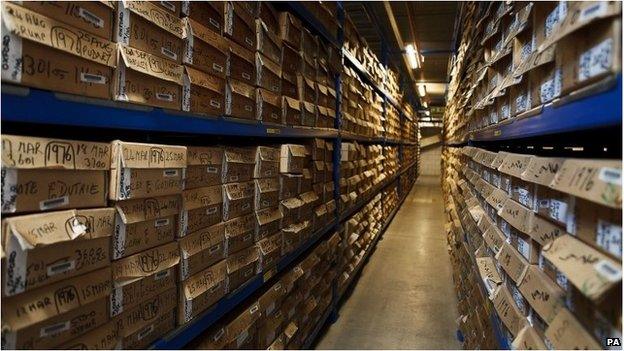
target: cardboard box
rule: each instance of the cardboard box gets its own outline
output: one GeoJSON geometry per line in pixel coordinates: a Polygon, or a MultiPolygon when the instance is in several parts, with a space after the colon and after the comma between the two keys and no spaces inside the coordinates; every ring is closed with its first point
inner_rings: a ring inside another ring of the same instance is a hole
{"type": "Polygon", "coordinates": [[[183,175],[187,160],[187,147],[179,146],[133,143],[116,140],[111,143],[112,151],[111,164],[110,199],[117,201],[138,198],[179,194],[183,188],[183,175]]]}
{"type": "Polygon", "coordinates": [[[316,231],[321,229],[328,225],[328,224],[332,222],[332,220],[330,220],[332,214],[328,213],[327,210],[327,206],[324,204],[321,205],[316,207],[314,210],[313,231],[316,231]]]}
{"type": "Polygon", "coordinates": [[[255,339],[257,321],[259,317],[259,308],[257,303],[253,303],[252,305],[235,314],[210,329],[207,336],[199,346],[200,349],[253,349],[254,345],[250,343],[255,339]]]}
{"type": "Polygon", "coordinates": [[[302,106],[301,113],[301,125],[309,127],[313,127],[316,125],[317,117],[317,110],[315,105],[306,101],[302,101],[301,106],[302,106]]]}
{"type": "Polygon", "coordinates": [[[112,239],[112,259],[114,260],[134,254],[141,251],[173,241],[178,231],[178,224],[176,220],[181,208],[181,198],[177,194],[168,196],[120,201],[115,204],[116,213],[115,218],[115,230],[112,239]]]}
{"type": "Polygon", "coordinates": [[[301,75],[297,75],[298,93],[299,100],[303,102],[307,102],[315,105],[317,101],[316,89],[314,81],[306,77],[301,75]]]}
{"type": "Polygon", "coordinates": [[[280,66],[282,51],[282,40],[277,36],[276,32],[269,28],[267,24],[260,19],[256,19],[255,23],[257,46],[256,51],[280,66]]]}
{"type": "Polygon", "coordinates": [[[189,146],[187,149],[187,166],[185,176],[185,189],[190,189],[215,185],[221,184],[222,180],[222,173],[224,150],[222,147],[203,147],[189,146]]]}
{"type": "Polygon", "coordinates": [[[256,85],[277,94],[281,94],[281,78],[282,74],[281,65],[272,61],[262,54],[257,52],[255,55],[256,71],[256,85]]]}
{"type": "Polygon", "coordinates": [[[508,328],[512,335],[516,336],[527,323],[526,319],[522,314],[514,302],[513,298],[505,284],[501,284],[494,294],[493,304],[498,315],[501,319],[504,325],[508,328]]]}
{"type": "Polygon", "coordinates": [[[303,193],[307,192],[312,191],[313,187],[313,178],[312,173],[309,168],[304,168],[302,171],[302,176],[301,180],[299,184],[299,188],[298,193],[303,193]]]}
{"type": "Polygon", "coordinates": [[[258,343],[259,347],[263,349],[267,349],[276,339],[285,327],[285,323],[286,319],[282,311],[278,309],[273,313],[259,321],[258,332],[258,343]]]}
{"type": "Polygon", "coordinates": [[[282,255],[285,255],[291,252],[300,246],[301,244],[307,237],[311,228],[310,226],[310,222],[306,221],[298,223],[292,224],[287,226],[283,227],[282,231],[283,241],[282,251],[282,255]]]}
{"type": "Polygon", "coordinates": [[[290,45],[298,51],[301,49],[301,34],[302,28],[301,21],[289,12],[280,12],[279,23],[280,21],[280,36],[282,40],[290,45]]]}
{"type": "Polygon", "coordinates": [[[305,54],[302,54],[301,57],[300,70],[305,78],[310,80],[313,81],[316,79],[317,72],[316,71],[315,59],[305,54]]]}
{"type": "Polygon", "coordinates": [[[182,1],[182,13],[191,19],[203,25],[207,28],[221,35],[224,22],[223,16],[224,14],[224,8],[225,2],[209,2],[187,1],[182,1]]]}
{"type": "Polygon", "coordinates": [[[149,330],[148,326],[156,324],[161,321],[163,317],[170,313],[177,306],[177,289],[172,288],[154,297],[142,301],[136,306],[113,318],[113,321],[118,325],[120,335],[124,338],[129,337],[138,332],[148,334],[149,330]]]}
{"type": "Polygon", "coordinates": [[[193,275],[187,280],[182,283],[180,287],[178,313],[178,324],[183,325],[189,322],[199,314],[213,305],[223,298],[227,292],[226,271],[226,261],[222,260],[217,263],[193,275]]]}
{"type": "Polygon", "coordinates": [[[251,147],[226,147],[224,152],[222,172],[222,183],[246,182],[252,179],[255,165],[255,149],[251,147]]]}
{"type": "Polygon", "coordinates": [[[188,112],[212,116],[222,116],[225,112],[225,81],[195,69],[185,66],[185,74],[183,77],[182,102],[182,110],[188,112]]]}
{"type": "Polygon", "coordinates": [[[112,3],[108,2],[91,1],[85,2],[75,3],[68,1],[60,1],[58,2],[22,2],[20,6],[40,14],[44,14],[48,17],[74,27],[85,32],[87,32],[110,41],[112,40],[114,21],[114,7],[112,3]]]}
{"type": "Polygon", "coordinates": [[[283,119],[282,114],[282,100],[280,95],[272,93],[270,91],[260,88],[256,88],[256,98],[257,102],[256,111],[256,118],[261,121],[271,123],[281,124],[283,119]]]}
{"type": "Polygon", "coordinates": [[[603,346],[594,339],[594,338],[572,314],[567,309],[562,308],[554,319],[549,325],[545,335],[553,346],[558,349],[601,349],[603,346]]]}
{"type": "Polygon", "coordinates": [[[180,251],[180,280],[186,280],[191,276],[225,258],[226,256],[225,233],[225,227],[224,223],[219,223],[210,227],[204,228],[190,234],[185,237],[178,240],[180,251]]]}
{"type": "Polygon", "coordinates": [[[280,173],[289,173],[300,174],[305,166],[306,158],[307,154],[304,145],[288,144],[284,144],[281,146],[280,161],[280,173]]]}
{"type": "Polygon", "coordinates": [[[232,41],[228,40],[227,42],[228,48],[228,54],[227,77],[244,83],[250,85],[254,85],[256,81],[256,70],[254,54],[253,52],[244,48],[232,41]]]}
{"type": "Polygon", "coordinates": [[[232,292],[252,278],[256,274],[259,257],[258,250],[254,245],[244,250],[242,250],[230,256],[226,260],[226,269],[228,277],[228,292],[232,292]]]}
{"type": "Polygon", "coordinates": [[[326,143],[323,139],[315,138],[310,143],[311,154],[312,160],[317,161],[325,161],[325,149],[326,143]]]}
{"type": "Polygon", "coordinates": [[[177,236],[182,237],[188,234],[221,222],[223,215],[223,207],[224,195],[221,184],[214,186],[185,190],[182,195],[182,206],[181,206],[177,236]]]}
{"type": "Polygon", "coordinates": [[[119,45],[119,64],[113,82],[114,88],[113,99],[119,101],[133,102],[139,104],[176,110],[181,110],[182,94],[182,86],[184,82],[184,67],[174,62],[127,46],[119,45]]]}
{"type": "Polygon", "coordinates": [[[299,99],[299,93],[297,79],[295,75],[288,74],[288,71],[284,70],[286,66],[282,65],[282,74],[281,87],[282,95],[298,101],[299,99]]]}
{"type": "Polygon", "coordinates": [[[303,54],[313,58],[317,56],[318,50],[319,41],[317,37],[311,33],[308,29],[302,27],[301,33],[302,37],[301,38],[301,51],[303,54]]]}
{"type": "Polygon", "coordinates": [[[251,213],[253,209],[255,186],[253,181],[250,181],[242,183],[231,183],[223,185],[223,221],[231,220],[230,219],[251,213]]]}
{"type": "Polygon", "coordinates": [[[576,287],[588,298],[592,301],[599,301],[608,292],[621,282],[622,277],[621,270],[622,272],[621,263],[604,254],[579,240],[569,235],[562,235],[543,248],[542,255],[576,287]],[[592,259],[578,260],[571,260],[567,257],[587,257],[592,259]]]}
{"type": "Polygon", "coordinates": [[[129,335],[125,336],[122,341],[122,349],[146,349],[157,340],[164,335],[166,335],[174,329],[176,324],[175,314],[175,310],[170,310],[151,321],[151,323],[129,335]]]}
{"type": "Polygon", "coordinates": [[[107,191],[106,186],[111,151],[109,144],[66,140],[2,135],[2,213],[14,213],[52,210],[56,209],[90,207],[106,206],[107,191]]]}
{"type": "Polygon", "coordinates": [[[560,309],[564,307],[565,292],[559,287],[535,265],[530,265],[519,287],[520,291],[537,314],[548,323],[552,321],[560,309]],[[544,298],[548,295],[548,299],[544,298]]]}
{"type": "Polygon", "coordinates": [[[177,242],[172,242],[167,244],[144,251],[128,257],[123,258],[112,263],[113,279],[116,284],[123,284],[123,282],[143,278],[170,268],[178,264],[180,259],[179,247],[177,242]]]}
{"type": "MultiPolygon", "coordinates": [[[[98,98],[109,99],[113,70],[117,64],[117,48],[114,43],[93,35],[86,31],[47,17],[6,1],[2,6],[3,46],[6,53],[2,67],[2,80],[26,86],[98,98]],[[73,38],[91,38],[83,46],[73,45],[74,41],[53,40],[46,28],[58,28],[59,33],[66,33],[73,38]],[[48,75],[48,72],[63,72],[63,74],[48,75]],[[34,69],[41,65],[45,65],[46,69],[34,69]]],[[[37,3],[27,3],[28,7],[48,6],[37,3]]],[[[52,17],[61,14],[56,11],[49,11],[52,17]]]]}
{"type": "Polygon", "coordinates": [[[325,161],[328,161],[333,160],[333,155],[334,147],[333,142],[326,142],[325,145],[325,161]]]}
{"type": "Polygon", "coordinates": [[[234,80],[228,79],[226,86],[226,106],[225,113],[227,116],[249,120],[253,120],[257,118],[256,111],[256,105],[257,103],[255,94],[256,92],[253,86],[234,80]]]}
{"type": "Polygon", "coordinates": [[[300,218],[301,210],[304,206],[305,202],[300,199],[295,197],[280,201],[280,210],[283,216],[282,221],[282,227],[286,227],[298,222],[300,218]]]}
{"type": "Polygon", "coordinates": [[[181,19],[163,8],[156,5],[156,3],[147,1],[128,1],[117,4],[117,27],[115,31],[115,42],[137,49],[148,54],[173,61],[178,64],[182,64],[184,26],[181,19]]]}
{"type": "Polygon", "coordinates": [[[224,223],[225,231],[225,248],[227,257],[231,257],[240,251],[253,245],[254,241],[254,234],[256,226],[254,214],[250,214],[232,219],[224,223]]]}
{"type": "Polygon", "coordinates": [[[268,2],[260,2],[257,9],[256,18],[262,22],[264,27],[270,32],[277,37],[281,44],[281,38],[278,37],[280,29],[279,16],[272,3],[268,2]]]}
{"type": "Polygon", "coordinates": [[[105,267],[110,264],[110,237],[113,232],[114,212],[112,208],[83,210],[70,210],[6,218],[2,223],[4,261],[2,266],[3,274],[3,296],[12,296],[39,287],[105,267]]]}
{"type": "Polygon", "coordinates": [[[185,6],[183,1],[159,1],[154,3],[156,5],[165,10],[166,10],[176,17],[180,17],[183,13],[182,11],[182,7],[185,6]]]}
{"type": "Polygon", "coordinates": [[[254,178],[262,178],[277,177],[279,173],[280,151],[281,149],[267,146],[257,146],[255,149],[255,159],[254,178]]]}
{"type": "Polygon", "coordinates": [[[254,179],[255,189],[255,197],[254,206],[255,212],[266,208],[278,206],[279,196],[279,189],[280,185],[279,178],[264,178],[262,179],[254,179]]]}
{"type": "Polygon", "coordinates": [[[281,257],[282,235],[279,230],[272,235],[265,237],[259,240],[256,244],[259,254],[259,270],[262,272],[267,272],[271,269],[276,266],[278,262],[281,257]]]}
{"type": "Polygon", "coordinates": [[[312,191],[309,191],[298,196],[304,203],[300,210],[300,216],[308,218],[312,216],[314,209],[320,203],[319,198],[317,194],[312,191]]]}
{"type": "Polygon", "coordinates": [[[322,161],[315,161],[313,162],[312,175],[312,182],[315,183],[325,183],[326,180],[325,177],[326,172],[325,167],[325,163],[322,161]]]}
{"type": "Polygon", "coordinates": [[[244,4],[237,2],[228,1],[225,3],[224,18],[225,23],[224,28],[224,35],[230,38],[240,45],[251,51],[256,50],[256,38],[254,18],[255,14],[248,11],[244,8],[244,4]]]}
{"type": "Polygon", "coordinates": [[[282,123],[289,126],[296,126],[301,125],[301,105],[299,100],[286,96],[282,96],[282,123]]]}
{"type": "Polygon", "coordinates": [[[573,207],[572,214],[568,219],[568,232],[586,243],[604,251],[617,258],[622,258],[622,214],[621,210],[598,205],[592,202],[583,199],[575,198],[572,207],[573,207]]]}
{"type": "Polygon", "coordinates": [[[216,77],[222,78],[226,78],[227,68],[227,41],[216,32],[189,18],[185,18],[183,23],[186,28],[184,46],[183,63],[216,77]]]}
{"type": "Polygon", "coordinates": [[[300,174],[291,174],[281,173],[279,179],[279,199],[282,200],[297,196],[299,193],[300,184],[302,180],[303,176],[300,174]]]}
{"type": "MultiPolygon", "coordinates": [[[[111,272],[109,267],[79,276],[43,287],[3,300],[2,320],[3,326],[2,336],[8,342],[3,347],[14,348],[40,348],[53,347],[71,339],[82,332],[82,328],[93,328],[84,321],[73,321],[70,317],[79,316],[95,307],[87,307],[95,303],[99,305],[104,304],[104,312],[106,306],[107,298],[111,291],[111,272]]],[[[93,320],[102,323],[108,316],[97,315],[87,318],[89,322],[93,320]]]]}
{"type": "Polygon", "coordinates": [[[255,230],[255,241],[259,241],[261,239],[279,232],[281,228],[281,223],[283,216],[278,206],[263,209],[255,212],[256,223],[255,230]]]}
{"type": "Polygon", "coordinates": [[[75,338],[59,347],[59,349],[72,350],[70,349],[94,350],[98,350],[121,349],[121,339],[116,324],[112,322],[109,322],[75,338]]]}

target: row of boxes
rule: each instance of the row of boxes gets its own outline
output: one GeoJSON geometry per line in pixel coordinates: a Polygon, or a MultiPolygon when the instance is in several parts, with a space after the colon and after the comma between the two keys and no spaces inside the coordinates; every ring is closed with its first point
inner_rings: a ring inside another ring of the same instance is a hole
{"type": "Polygon", "coordinates": [[[351,143],[342,143],[340,171],[340,197],[339,210],[341,213],[354,206],[359,198],[369,195],[387,177],[383,164],[383,149],[381,145],[364,145],[355,142],[351,143]]]}
{"type": "Polygon", "coordinates": [[[383,98],[375,92],[373,88],[365,82],[363,82],[357,73],[351,68],[344,66],[341,78],[341,107],[342,117],[341,130],[368,137],[383,137],[384,128],[384,109],[383,98]]]}
{"type": "MultiPolygon", "coordinates": [[[[444,153],[445,168],[445,181],[448,185],[447,210],[450,214],[449,239],[460,247],[465,234],[474,257],[463,263],[472,267],[457,267],[468,275],[476,271],[478,275],[471,278],[484,281],[485,291],[492,299],[494,308],[507,329],[510,344],[544,348],[546,344],[556,348],[601,348],[597,340],[620,333],[621,320],[620,305],[621,287],[621,186],[613,180],[621,178],[621,161],[550,158],[502,152],[497,153],[470,147],[459,149],[446,149],[444,153]],[[591,260],[568,260],[569,257],[591,257],[591,260]],[[542,297],[545,293],[552,297],[546,302],[542,297]]],[[[478,347],[488,340],[481,335],[470,345],[478,347]]],[[[490,324],[483,324],[483,329],[491,328],[490,324]]]]}
{"type": "Polygon", "coordinates": [[[8,65],[3,65],[1,80],[27,86],[98,98],[129,102],[211,116],[225,116],[291,125],[334,128],[335,115],[334,68],[329,68],[331,46],[318,44],[318,38],[310,34],[293,15],[287,12],[277,13],[269,3],[261,5],[251,2],[190,2],[173,12],[160,3],[143,1],[67,3],[57,7],[45,3],[3,4],[3,25],[6,31],[8,65]],[[91,38],[80,45],[72,45],[69,41],[53,40],[55,33],[48,33],[51,28],[61,28],[73,38],[91,38]],[[53,75],[46,72],[63,72],[53,75]],[[185,12],[189,17],[180,18],[185,12]],[[33,22],[42,24],[38,28],[33,22]],[[102,29],[94,31],[91,27],[102,29]]]}
{"type": "Polygon", "coordinates": [[[600,91],[600,82],[606,82],[621,71],[620,53],[621,41],[621,4],[605,1],[586,3],[551,2],[495,4],[489,6],[469,5],[462,22],[466,24],[463,33],[458,57],[452,70],[447,111],[447,137],[460,139],[468,133],[512,118],[531,114],[542,106],[581,89],[592,93],[600,91]]]}
{"type": "Polygon", "coordinates": [[[275,278],[275,283],[266,287],[260,294],[246,302],[236,311],[205,332],[192,342],[195,347],[201,349],[274,349],[301,348],[308,339],[313,328],[319,323],[322,316],[330,306],[332,299],[331,287],[337,274],[335,269],[331,268],[336,259],[339,235],[335,233],[323,241],[294,267],[275,278]]]}

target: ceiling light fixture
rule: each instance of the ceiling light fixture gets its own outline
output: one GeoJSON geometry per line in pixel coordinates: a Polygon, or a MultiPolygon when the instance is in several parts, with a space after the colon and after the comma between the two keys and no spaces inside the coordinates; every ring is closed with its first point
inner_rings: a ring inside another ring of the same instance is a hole
{"type": "Polygon", "coordinates": [[[426,88],[425,84],[422,84],[418,85],[418,92],[420,97],[425,97],[426,95],[426,88]]]}
{"type": "Polygon", "coordinates": [[[426,116],[430,116],[430,111],[428,110],[426,110],[425,113],[426,116]]]}
{"type": "Polygon", "coordinates": [[[422,106],[425,106],[423,107],[428,108],[428,104],[427,101],[423,101],[422,106]]]}
{"type": "Polygon", "coordinates": [[[405,48],[407,58],[411,68],[414,69],[420,68],[419,56],[420,56],[417,52],[417,50],[414,44],[408,44],[405,48]]]}

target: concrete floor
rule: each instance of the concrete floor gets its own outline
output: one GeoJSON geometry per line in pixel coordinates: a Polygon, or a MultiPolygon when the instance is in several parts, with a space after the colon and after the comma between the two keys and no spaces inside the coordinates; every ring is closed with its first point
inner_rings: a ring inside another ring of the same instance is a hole
{"type": "Polygon", "coordinates": [[[457,312],[457,306],[443,226],[443,204],[439,178],[435,176],[421,176],[370,257],[352,291],[339,310],[338,320],[328,328],[317,344],[317,349],[457,349],[462,347],[455,337],[457,312]]]}

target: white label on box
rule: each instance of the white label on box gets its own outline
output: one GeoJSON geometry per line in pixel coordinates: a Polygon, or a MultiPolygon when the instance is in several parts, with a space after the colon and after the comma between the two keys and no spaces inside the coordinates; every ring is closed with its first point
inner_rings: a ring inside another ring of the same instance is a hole
{"type": "Polygon", "coordinates": [[[25,291],[27,264],[27,252],[22,248],[27,247],[28,244],[21,242],[23,239],[9,230],[9,241],[5,250],[7,267],[4,273],[4,291],[6,295],[11,296],[25,291]]]}
{"type": "Polygon", "coordinates": [[[609,71],[613,65],[613,38],[609,38],[580,55],[579,59],[578,76],[579,81],[583,81],[594,77],[609,71]]]}
{"type": "Polygon", "coordinates": [[[506,119],[510,117],[510,110],[509,105],[505,104],[506,105],[503,105],[501,109],[502,115],[503,118],[506,119]]]}
{"type": "Polygon", "coordinates": [[[245,235],[243,238],[244,243],[245,242],[250,240],[252,238],[252,234],[247,234],[249,235],[245,235]]]}
{"type": "Polygon", "coordinates": [[[531,200],[530,197],[530,193],[528,190],[523,188],[517,187],[516,190],[518,193],[518,202],[527,207],[532,208],[531,200]]]}
{"type": "Polygon", "coordinates": [[[151,333],[152,333],[154,329],[154,325],[153,324],[146,327],[137,334],[137,340],[141,340],[146,337],[151,333]]]}
{"type": "Polygon", "coordinates": [[[217,167],[213,166],[207,166],[206,168],[206,172],[212,174],[217,173],[218,169],[217,167]]]}
{"type": "Polygon", "coordinates": [[[217,28],[218,29],[220,29],[220,23],[213,18],[210,18],[209,20],[210,24],[217,28]]]}
{"type": "Polygon", "coordinates": [[[216,63],[213,63],[212,66],[213,70],[217,71],[218,72],[222,73],[224,69],[224,67],[216,63]]]}
{"type": "Polygon", "coordinates": [[[519,237],[518,236],[517,241],[518,241],[517,246],[519,252],[528,260],[530,255],[530,245],[523,239],[519,237]]]}
{"type": "Polygon", "coordinates": [[[547,16],[545,24],[544,32],[545,37],[549,37],[559,22],[560,23],[566,17],[567,13],[567,4],[561,0],[554,10],[547,16]]]}
{"type": "Polygon", "coordinates": [[[185,300],[184,303],[184,318],[185,322],[189,322],[192,318],[192,300],[185,300]]]}
{"type": "Polygon", "coordinates": [[[39,207],[41,211],[44,211],[62,207],[67,206],[69,203],[69,197],[70,196],[66,195],[64,196],[51,199],[43,200],[39,202],[39,207]]]}
{"type": "Polygon", "coordinates": [[[515,285],[510,285],[513,298],[516,304],[520,310],[524,313],[526,310],[525,304],[524,303],[524,299],[519,291],[515,285]]]}
{"type": "Polygon", "coordinates": [[[48,337],[59,334],[60,333],[69,330],[71,325],[70,321],[65,321],[63,322],[58,323],[48,326],[42,327],[40,330],[40,336],[41,338],[48,337]]]}
{"type": "Polygon", "coordinates": [[[622,257],[622,226],[618,224],[613,223],[599,219],[596,231],[596,241],[599,246],[603,248],[608,252],[618,257],[622,257]]]}
{"type": "Polygon", "coordinates": [[[187,234],[188,226],[188,211],[186,210],[182,210],[178,218],[178,224],[179,222],[178,229],[179,227],[178,233],[178,237],[183,237],[187,234]]]}
{"type": "Polygon", "coordinates": [[[599,175],[599,179],[603,181],[604,182],[614,185],[621,186],[622,184],[622,178],[621,169],[606,167],[604,167],[600,169],[599,175]]]}
{"type": "Polygon", "coordinates": [[[127,45],[129,44],[130,34],[130,11],[126,8],[124,4],[118,2],[117,11],[117,25],[115,42],[120,43],[127,45]]]}
{"type": "Polygon", "coordinates": [[[249,334],[248,330],[246,329],[237,336],[236,340],[237,348],[240,348],[248,338],[249,334]]]}
{"type": "Polygon", "coordinates": [[[127,199],[131,197],[132,193],[131,192],[131,174],[132,172],[130,168],[122,168],[120,172],[119,193],[119,198],[123,200],[123,199],[127,199]]]}
{"type": "Polygon", "coordinates": [[[167,48],[163,47],[161,47],[161,53],[171,59],[175,61],[177,60],[177,55],[176,53],[172,51],[167,48]]]}
{"type": "Polygon", "coordinates": [[[163,176],[166,177],[177,177],[179,173],[177,169],[168,169],[163,171],[163,176]]]}
{"type": "Polygon", "coordinates": [[[242,210],[246,210],[250,208],[251,204],[252,203],[244,203],[241,207],[242,210]]]}
{"type": "Polygon", "coordinates": [[[612,263],[606,260],[602,260],[594,265],[594,269],[599,273],[599,275],[605,278],[611,282],[617,282],[621,281],[622,277],[622,272],[620,268],[616,266],[612,263]]]}
{"type": "Polygon", "coordinates": [[[183,76],[182,97],[182,110],[188,112],[190,111],[191,104],[190,99],[191,101],[191,85],[189,77],[186,75],[183,76]]]}
{"type": "Polygon", "coordinates": [[[17,194],[15,190],[17,183],[17,170],[3,167],[0,172],[1,174],[1,178],[2,190],[1,194],[2,204],[2,213],[14,213],[16,210],[16,206],[17,194]]]}
{"type": "Polygon", "coordinates": [[[110,316],[113,317],[123,312],[123,289],[121,288],[114,288],[110,296],[110,316]]]}
{"type": "Polygon", "coordinates": [[[220,249],[220,244],[218,244],[213,246],[209,249],[209,253],[212,254],[220,249]]]}
{"type": "Polygon", "coordinates": [[[120,62],[117,68],[117,73],[118,79],[117,77],[118,84],[116,93],[115,100],[120,101],[129,101],[128,97],[126,93],[127,87],[126,88],[125,72],[126,68],[124,64],[120,62]]]}
{"type": "Polygon", "coordinates": [[[1,25],[2,41],[2,72],[1,79],[4,81],[9,81],[17,83],[21,83],[22,79],[22,66],[23,62],[22,57],[22,40],[20,37],[13,34],[7,29],[3,20],[1,25]]]}
{"type": "Polygon", "coordinates": [[[531,54],[533,50],[533,42],[531,41],[527,41],[523,46],[521,50],[521,56],[520,60],[523,61],[527,59],[531,54]]]}
{"type": "Polygon", "coordinates": [[[206,214],[208,215],[212,215],[216,213],[217,213],[218,207],[211,207],[206,209],[206,214]]]}
{"type": "Polygon", "coordinates": [[[516,108],[517,112],[523,112],[527,110],[528,106],[527,96],[523,94],[516,96],[516,108]]]}
{"type": "Polygon", "coordinates": [[[246,80],[251,80],[251,75],[245,72],[242,72],[242,78],[244,78],[246,80]]]}
{"type": "Polygon", "coordinates": [[[113,237],[113,259],[117,259],[122,258],[125,252],[126,230],[126,226],[123,222],[119,213],[116,213],[115,220],[115,231],[113,237]]]}
{"type": "Polygon", "coordinates": [[[553,77],[544,82],[540,87],[540,98],[542,103],[548,102],[559,96],[561,92],[562,80],[562,72],[560,67],[555,69],[553,77]]]}
{"type": "Polygon", "coordinates": [[[167,270],[161,271],[154,274],[154,279],[156,280],[160,280],[169,277],[170,273],[168,269],[167,270]]]}
{"type": "Polygon", "coordinates": [[[220,108],[221,107],[221,103],[218,101],[214,99],[211,99],[209,103],[210,103],[210,105],[216,108],[220,108]]]}
{"type": "Polygon", "coordinates": [[[91,12],[81,7],[79,7],[77,12],[79,17],[83,19],[87,22],[93,25],[97,28],[103,28],[104,26],[104,20],[100,18],[91,12]]]}
{"type": "Polygon", "coordinates": [[[97,75],[97,74],[81,72],[80,75],[80,81],[87,83],[98,84],[106,84],[106,77],[102,75],[97,75]]]}
{"type": "Polygon", "coordinates": [[[187,256],[180,260],[180,275],[181,280],[184,280],[188,278],[190,274],[189,275],[189,271],[188,252],[185,250],[183,250],[183,255],[181,256],[187,256]]]}
{"type": "Polygon", "coordinates": [[[47,267],[47,273],[48,277],[54,276],[55,275],[64,273],[75,269],[76,265],[74,260],[69,261],[56,263],[47,267]]]}
{"type": "Polygon", "coordinates": [[[253,110],[253,106],[248,104],[244,106],[244,109],[249,112],[252,112],[253,110]]]}
{"type": "Polygon", "coordinates": [[[578,20],[578,22],[586,22],[591,20],[594,18],[601,16],[607,12],[608,6],[608,2],[597,2],[587,7],[582,10],[578,20]]]}
{"type": "Polygon", "coordinates": [[[156,93],[155,95],[156,99],[163,101],[172,102],[173,100],[173,96],[172,94],[162,93],[156,93]]]}
{"type": "Polygon", "coordinates": [[[154,221],[154,226],[157,228],[169,225],[170,222],[168,218],[164,218],[162,219],[158,219],[154,221]]]}
{"type": "Polygon", "coordinates": [[[563,288],[563,290],[567,290],[568,288],[568,281],[567,277],[563,274],[561,272],[557,271],[556,276],[556,280],[557,284],[563,288]]]}
{"type": "Polygon", "coordinates": [[[1,348],[4,350],[12,350],[16,349],[17,333],[9,330],[6,330],[6,331],[2,333],[1,344],[1,348]]]}

